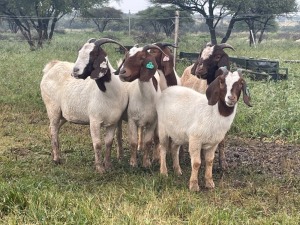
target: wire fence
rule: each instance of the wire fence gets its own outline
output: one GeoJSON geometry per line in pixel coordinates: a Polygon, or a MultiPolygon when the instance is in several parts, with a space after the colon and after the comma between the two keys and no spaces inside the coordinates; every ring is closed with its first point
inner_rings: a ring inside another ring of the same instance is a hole
{"type": "MultiPolygon", "coordinates": [[[[127,15],[121,18],[107,17],[97,18],[93,18],[94,22],[90,18],[84,17],[80,17],[73,15],[67,15],[59,19],[56,26],[56,32],[63,32],[64,30],[71,31],[83,30],[84,31],[99,30],[99,26],[105,26],[104,31],[121,31],[128,32],[128,35],[135,31],[144,33],[164,36],[165,35],[174,36],[175,26],[175,17],[162,17],[150,18],[127,14],[127,15]],[[169,34],[165,33],[168,29],[169,34]],[[98,27],[97,26],[96,20],[98,24],[98,27]]],[[[296,40],[300,39],[299,28],[300,30],[300,16],[296,15],[291,16],[279,17],[276,18],[277,25],[272,24],[266,31],[265,36],[272,32],[276,32],[282,35],[283,38],[291,38],[296,40]]],[[[184,21],[189,17],[179,17],[179,32],[181,35],[187,33],[207,33],[209,36],[209,30],[206,24],[206,18],[199,16],[193,16],[193,22],[184,21]]],[[[39,20],[46,20],[53,19],[53,17],[31,17],[27,16],[9,17],[4,15],[0,15],[0,30],[6,32],[10,32],[10,23],[13,23],[15,19],[25,20],[29,20],[36,22],[39,20]]],[[[212,28],[216,31],[217,35],[221,35],[227,33],[230,17],[222,17],[216,27],[212,28]]],[[[242,25],[241,22],[237,22],[231,31],[232,33],[239,32],[248,32],[247,27],[242,25]]],[[[249,15],[243,15],[246,20],[249,15]]],[[[22,42],[27,40],[18,40],[22,42]]]]}

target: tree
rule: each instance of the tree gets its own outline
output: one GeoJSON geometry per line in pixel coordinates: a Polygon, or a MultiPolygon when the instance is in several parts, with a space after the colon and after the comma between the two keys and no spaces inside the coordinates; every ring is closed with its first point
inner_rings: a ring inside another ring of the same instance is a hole
{"type": "MultiPolygon", "coordinates": [[[[167,37],[170,37],[174,31],[175,27],[174,20],[175,15],[175,11],[179,9],[178,8],[174,6],[163,7],[159,6],[154,6],[144,10],[143,10],[137,13],[139,20],[140,21],[135,24],[143,28],[144,31],[146,27],[152,27],[155,33],[157,34],[163,30],[167,37]]],[[[180,26],[185,26],[188,22],[190,26],[194,21],[192,17],[190,12],[186,11],[182,11],[180,15],[181,19],[180,22],[180,26]]]]}
{"type": "MultiPolygon", "coordinates": [[[[207,26],[208,26],[212,44],[217,44],[216,33],[217,26],[221,19],[226,16],[230,16],[230,20],[225,34],[220,43],[225,43],[228,39],[234,26],[235,22],[244,20],[244,17],[238,16],[242,13],[242,9],[245,8],[245,4],[253,0],[192,0],[150,0],[152,3],[171,4],[179,7],[184,10],[192,11],[201,14],[204,18],[207,26]]],[[[277,4],[273,7],[280,7],[280,4],[277,4]]],[[[277,2],[281,1],[285,4],[286,1],[277,0],[277,2]]],[[[286,0],[291,1],[295,2],[295,0],[286,0]]]]}
{"type": "Polygon", "coordinates": [[[102,33],[110,22],[122,19],[122,16],[123,14],[121,10],[118,10],[114,8],[108,7],[97,8],[99,7],[95,8],[91,8],[82,12],[82,17],[85,17],[85,19],[92,20],[96,25],[100,33],[101,32],[102,33]]]}
{"type": "MultiPolygon", "coordinates": [[[[246,23],[249,31],[249,42],[251,46],[253,44],[253,40],[260,44],[263,39],[264,32],[271,27],[275,27],[276,23],[275,19],[277,15],[279,15],[297,11],[297,5],[295,0],[284,0],[286,1],[278,0],[249,0],[243,2],[243,6],[240,11],[240,15],[244,17],[243,23],[246,23]],[[258,39],[257,37],[258,34],[258,39]]],[[[226,7],[230,10],[235,11],[234,3],[226,7]]],[[[227,1],[224,1],[225,6],[227,1]]]]}
{"type": "Polygon", "coordinates": [[[9,19],[13,20],[18,27],[20,31],[27,41],[29,45],[31,50],[33,50],[37,47],[42,47],[43,41],[46,40],[50,41],[52,39],[55,27],[58,20],[68,13],[72,12],[74,10],[84,9],[90,7],[95,4],[101,4],[109,1],[107,0],[0,0],[0,13],[6,15],[9,19]],[[37,34],[37,44],[35,43],[34,36],[34,30],[37,34]]]}

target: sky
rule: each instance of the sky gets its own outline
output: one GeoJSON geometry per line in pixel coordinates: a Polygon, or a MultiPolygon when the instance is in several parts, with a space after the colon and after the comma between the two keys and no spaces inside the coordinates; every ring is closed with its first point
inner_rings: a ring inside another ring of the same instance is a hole
{"type": "MultiPolygon", "coordinates": [[[[124,13],[128,13],[129,11],[132,13],[136,13],[139,11],[147,9],[152,4],[147,0],[120,0],[120,2],[119,3],[112,1],[111,2],[109,5],[111,7],[113,7],[120,10],[124,13]]],[[[300,5],[300,0],[296,0],[297,4],[300,5]]]]}
{"type": "Polygon", "coordinates": [[[120,0],[120,3],[112,2],[111,2],[109,6],[113,7],[120,10],[125,13],[128,13],[129,11],[132,13],[136,13],[139,11],[147,9],[151,4],[150,4],[148,0],[120,0]]]}

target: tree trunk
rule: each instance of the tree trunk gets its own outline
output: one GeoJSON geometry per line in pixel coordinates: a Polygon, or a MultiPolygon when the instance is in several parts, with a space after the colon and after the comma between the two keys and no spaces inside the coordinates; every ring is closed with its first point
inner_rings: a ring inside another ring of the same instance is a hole
{"type": "Polygon", "coordinates": [[[50,42],[52,39],[55,27],[57,21],[58,21],[57,17],[54,17],[52,21],[51,28],[50,26],[50,31],[48,41],[50,42]]]}
{"type": "Polygon", "coordinates": [[[209,29],[211,40],[211,44],[213,45],[217,44],[216,33],[215,34],[215,29],[213,25],[213,19],[209,18],[206,18],[206,23],[209,29]]]}

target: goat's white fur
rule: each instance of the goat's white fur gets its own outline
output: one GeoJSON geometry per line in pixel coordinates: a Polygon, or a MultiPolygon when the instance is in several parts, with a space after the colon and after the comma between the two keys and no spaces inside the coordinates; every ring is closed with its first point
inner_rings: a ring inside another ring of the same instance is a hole
{"type": "MultiPolygon", "coordinates": [[[[88,53],[92,44],[81,50],[84,52],[75,64],[70,62],[56,61],[48,63],[43,70],[44,75],[40,84],[42,98],[45,104],[50,122],[50,127],[53,151],[53,161],[60,161],[60,156],[58,146],[58,135],[60,127],[67,121],[82,124],[90,124],[90,129],[95,155],[95,164],[98,172],[103,173],[105,169],[110,167],[110,150],[116,126],[121,116],[127,105],[128,99],[127,91],[117,75],[111,74],[111,81],[105,83],[106,87],[106,91],[102,92],[98,87],[95,81],[89,77],[84,80],[80,79],[75,79],[71,74],[75,65],[80,69],[80,74],[88,62],[88,53]],[[104,162],[105,168],[102,166],[101,153],[100,127],[106,127],[105,137],[106,153],[104,162]]],[[[113,73],[114,71],[107,58],[107,65],[113,73]]]]}
{"type": "Polygon", "coordinates": [[[160,144],[161,164],[160,173],[167,175],[166,158],[166,154],[169,144],[169,137],[172,141],[171,148],[174,169],[177,174],[181,175],[181,169],[179,164],[178,155],[179,146],[184,144],[189,143],[189,151],[191,159],[192,168],[192,172],[190,180],[190,190],[199,191],[198,178],[198,170],[193,167],[199,168],[201,163],[200,156],[202,148],[205,154],[206,168],[205,175],[206,187],[210,188],[214,187],[211,170],[208,167],[212,168],[215,151],[219,142],[222,141],[225,135],[230,128],[235,116],[237,104],[233,106],[228,98],[230,94],[231,86],[234,81],[239,78],[238,72],[229,73],[226,79],[227,91],[225,100],[228,104],[234,107],[233,113],[226,117],[220,115],[218,104],[212,105],[208,105],[208,101],[206,95],[197,92],[189,88],[180,86],[169,87],[163,92],[157,104],[158,121],[158,125],[160,144]]]}
{"type": "MultiPolygon", "coordinates": [[[[149,148],[151,147],[152,140],[157,124],[157,120],[156,105],[157,101],[161,94],[161,90],[160,86],[166,86],[164,77],[159,75],[157,71],[154,76],[157,80],[159,84],[156,91],[151,78],[149,81],[140,81],[140,79],[136,79],[128,84],[127,87],[129,99],[127,111],[128,123],[129,141],[131,145],[131,151],[130,165],[136,168],[137,164],[137,152],[138,148],[139,148],[144,150],[143,159],[143,167],[148,167],[151,165],[149,148]]],[[[131,57],[139,51],[142,51],[143,48],[132,47],[129,52],[129,57],[131,57]]]]}

